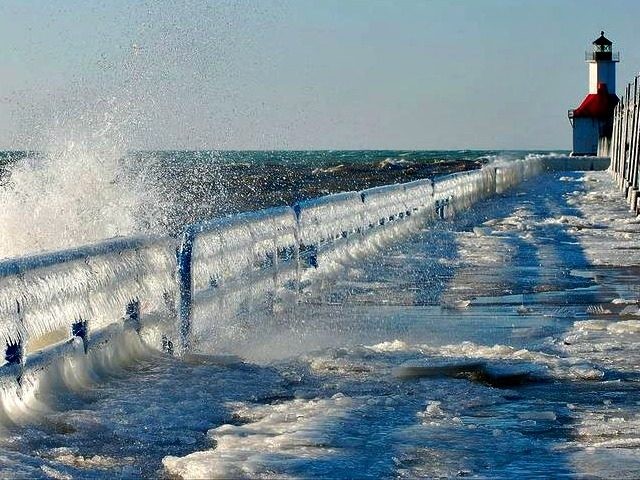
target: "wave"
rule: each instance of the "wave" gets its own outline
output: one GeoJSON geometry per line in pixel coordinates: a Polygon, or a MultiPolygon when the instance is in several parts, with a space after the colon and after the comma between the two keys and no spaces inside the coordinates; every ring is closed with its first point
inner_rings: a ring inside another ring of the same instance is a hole
{"type": "Polygon", "coordinates": [[[14,257],[38,252],[71,248],[109,238],[141,233],[159,232],[158,194],[143,173],[135,171],[122,146],[93,134],[70,129],[53,135],[44,153],[32,154],[8,166],[4,183],[0,190],[0,201],[3,207],[0,213],[0,258],[14,257]]]}

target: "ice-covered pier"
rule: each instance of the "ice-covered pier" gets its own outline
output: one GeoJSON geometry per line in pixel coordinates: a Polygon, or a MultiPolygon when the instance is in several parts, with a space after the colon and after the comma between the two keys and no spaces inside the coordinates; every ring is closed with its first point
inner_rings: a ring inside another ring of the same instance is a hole
{"type": "Polygon", "coordinates": [[[278,372],[287,379],[284,386],[271,384],[260,399],[232,403],[232,414],[243,419],[241,426],[228,419],[207,433],[216,442],[187,455],[170,454],[162,462],[170,473],[187,478],[293,473],[300,476],[348,477],[354,470],[366,477],[447,478],[459,476],[499,478],[603,478],[628,475],[640,468],[636,450],[640,436],[640,396],[636,386],[640,327],[636,270],[640,257],[635,238],[640,232],[640,223],[628,210],[609,172],[543,171],[532,178],[445,221],[421,226],[382,248],[345,261],[322,287],[310,288],[301,300],[295,340],[291,340],[291,324],[252,331],[235,351],[259,363],[277,351],[282,358],[297,358],[276,363],[278,372]]]}
{"type": "Polygon", "coordinates": [[[603,168],[606,159],[579,160],[560,157],[532,157],[525,159],[443,177],[332,195],[306,201],[295,205],[242,214],[186,227],[181,238],[134,238],[118,239],[77,249],[0,262],[0,310],[2,314],[1,331],[5,341],[5,365],[0,368],[4,390],[22,396],[21,390],[35,386],[40,372],[56,358],[72,355],[79,349],[86,353],[95,346],[102,346],[125,330],[132,330],[144,337],[148,343],[167,352],[181,354],[198,350],[198,346],[234,326],[234,318],[239,311],[272,309],[290,303],[314,279],[329,276],[351,257],[362,256],[424,224],[449,218],[481,200],[500,193],[547,170],[567,169],[571,162],[585,169],[603,168]]]}
{"type": "Polygon", "coordinates": [[[640,336],[636,271],[640,258],[636,240],[640,225],[625,204],[604,159],[537,156],[446,177],[329,196],[286,207],[235,216],[187,227],[182,238],[120,239],[70,251],[2,262],[0,291],[6,349],[2,388],[3,412],[8,423],[35,420],[41,431],[22,444],[10,434],[0,447],[5,467],[28,475],[81,475],[89,471],[152,475],[160,469],[185,477],[285,475],[346,477],[356,470],[372,477],[480,475],[509,479],[524,472],[545,475],[622,475],[640,467],[633,449],[640,437],[640,397],[635,386],[640,336]]]}

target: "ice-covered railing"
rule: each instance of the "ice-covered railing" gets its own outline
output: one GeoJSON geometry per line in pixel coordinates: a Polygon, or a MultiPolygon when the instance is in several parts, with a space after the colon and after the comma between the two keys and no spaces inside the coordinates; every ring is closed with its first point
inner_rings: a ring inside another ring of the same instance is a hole
{"type": "Polygon", "coordinates": [[[247,213],[187,226],[180,241],[169,238],[139,238],[117,239],[77,249],[0,262],[0,317],[5,363],[0,376],[20,378],[26,367],[45,363],[68,349],[85,349],[103,343],[110,333],[126,326],[139,330],[152,325],[161,327],[148,329],[169,352],[178,336],[182,352],[207,336],[216,335],[231,324],[237,312],[250,312],[252,307],[276,307],[280,295],[297,294],[302,283],[334,268],[355,252],[367,251],[379,245],[371,239],[392,239],[407,231],[405,227],[440,216],[444,218],[470,207],[474,202],[507,189],[549,167],[537,157],[518,161],[489,165],[477,170],[411,182],[331,195],[298,203],[293,207],[282,207],[247,213]]]}
{"type": "Polygon", "coordinates": [[[364,205],[364,222],[367,227],[373,227],[384,224],[385,222],[400,219],[415,212],[433,206],[433,182],[428,179],[423,179],[404,184],[396,184],[372,188],[360,192],[364,205]]]}
{"type": "Polygon", "coordinates": [[[245,214],[186,227],[179,259],[181,288],[180,328],[183,348],[188,348],[213,336],[234,335],[232,325],[241,325],[236,315],[248,314],[253,322],[252,308],[267,309],[277,303],[278,295],[295,292],[314,278],[336,270],[353,256],[379,245],[371,240],[378,235],[393,237],[403,233],[408,220],[420,222],[439,216],[445,218],[470,207],[474,203],[495,193],[499,182],[500,192],[541,171],[541,160],[532,158],[445,176],[434,181],[427,179],[372,188],[359,192],[345,192],[299,202],[291,209],[286,207],[245,214]]]}
{"type": "MultiPolygon", "coordinates": [[[[345,192],[300,202],[294,206],[298,222],[298,236],[300,244],[300,259],[303,267],[311,267],[325,273],[333,269],[343,261],[348,261],[351,255],[367,247],[367,242],[363,240],[371,231],[418,213],[432,214],[433,196],[433,185],[431,180],[423,179],[403,184],[394,184],[377,187],[358,192],[345,192]]],[[[309,275],[303,275],[301,279],[306,279],[309,275]]]]}
{"type": "Polygon", "coordinates": [[[145,320],[155,322],[170,318],[177,295],[175,276],[175,241],[168,238],[148,238],[144,237],[113,240],[86,247],[0,262],[0,330],[4,339],[5,372],[12,372],[19,380],[25,367],[31,366],[32,360],[41,361],[47,350],[52,350],[57,357],[67,348],[72,348],[75,339],[81,341],[86,352],[92,344],[102,342],[105,331],[117,325],[122,326],[126,324],[139,331],[145,320]]]}
{"type": "Polygon", "coordinates": [[[540,174],[543,170],[552,168],[554,158],[561,158],[559,157],[548,157],[548,158],[536,156],[528,158],[516,160],[508,163],[496,166],[496,193],[501,193],[520,183],[524,180],[540,174]]]}
{"type": "Polygon", "coordinates": [[[188,349],[193,334],[201,336],[207,333],[206,326],[225,313],[230,314],[224,303],[238,304],[241,296],[247,298],[257,290],[274,289],[292,279],[298,253],[297,222],[295,212],[289,207],[278,207],[255,212],[251,212],[189,226],[185,229],[179,256],[179,276],[181,297],[180,306],[180,332],[183,349],[188,349]]]}
{"type": "Polygon", "coordinates": [[[301,266],[324,270],[330,265],[329,258],[346,258],[350,247],[354,244],[354,236],[361,233],[366,222],[363,201],[360,192],[343,192],[340,193],[312,199],[297,203],[294,207],[297,221],[297,233],[299,244],[301,266]]]}
{"type": "Polygon", "coordinates": [[[471,207],[475,202],[492,195],[496,193],[496,182],[499,168],[489,165],[477,170],[452,174],[438,178],[434,183],[434,202],[437,213],[440,218],[446,218],[452,215],[456,212],[465,210],[471,207]]]}

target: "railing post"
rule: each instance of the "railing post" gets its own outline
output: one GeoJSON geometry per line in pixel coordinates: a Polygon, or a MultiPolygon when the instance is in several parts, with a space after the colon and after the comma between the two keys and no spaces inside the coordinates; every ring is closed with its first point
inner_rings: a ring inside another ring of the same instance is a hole
{"type": "Polygon", "coordinates": [[[634,159],[635,143],[634,138],[636,117],[635,98],[635,82],[633,85],[629,82],[629,108],[630,126],[628,136],[628,144],[629,142],[628,155],[629,161],[627,177],[627,185],[626,200],[630,205],[633,194],[633,185],[634,159]]]}
{"type": "Polygon", "coordinates": [[[618,142],[617,138],[619,127],[619,102],[614,109],[613,118],[612,139],[610,155],[610,160],[609,171],[616,179],[617,175],[617,154],[618,142]]]}
{"type": "Polygon", "coordinates": [[[307,245],[302,242],[301,237],[300,217],[301,213],[301,207],[299,204],[295,204],[293,208],[296,218],[296,230],[295,234],[298,247],[297,260],[297,269],[299,274],[299,269],[302,264],[306,267],[318,268],[318,246],[315,244],[307,245]]]}
{"type": "Polygon", "coordinates": [[[635,212],[636,210],[638,191],[638,166],[640,135],[640,112],[639,103],[640,89],[638,83],[638,75],[634,79],[634,95],[633,108],[634,126],[632,134],[632,144],[631,157],[632,165],[630,182],[631,186],[630,188],[632,193],[629,197],[630,209],[635,212]]]}
{"type": "Polygon", "coordinates": [[[192,227],[187,227],[183,234],[182,242],[177,255],[177,260],[178,266],[177,273],[178,277],[180,301],[179,306],[179,330],[182,352],[186,351],[190,347],[192,319],[192,261],[193,245],[195,238],[195,232],[192,227]]]}
{"type": "Polygon", "coordinates": [[[625,117],[626,128],[625,133],[625,154],[624,189],[625,197],[628,191],[629,181],[630,159],[630,135],[631,127],[630,129],[631,111],[631,96],[630,92],[631,84],[627,84],[625,95],[627,100],[626,102],[625,117]]]}
{"type": "Polygon", "coordinates": [[[621,186],[622,173],[623,165],[623,134],[624,130],[623,126],[624,114],[624,108],[625,100],[623,95],[619,102],[618,109],[618,121],[617,144],[617,148],[616,155],[617,159],[616,166],[616,179],[619,189],[621,186]]]}
{"type": "Polygon", "coordinates": [[[623,193],[626,194],[626,175],[627,167],[628,129],[628,111],[629,85],[627,85],[623,96],[624,100],[622,116],[621,148],[621,177],[620,188],[623,193]]]}
{"type": "MultiPolygon", "coordinates": [[[[25,357],[24,338],[24,333],[20,333],[15,340],[6,342],[5,359],[8,365],[16,369],[15,376],[18,385],[21,385],[26,359],[25,357]]],[[[16,311],[22,332],[24,332],[23,323],[23,314],[24,316],[23,308],[20,302],[16,300],[16,311]]]]}
{"type": "Polygon", "coordinates": [[[304,263],[306,267],[318,268],[318,247],[315,245],[305,245],[301,244],[299,247],[299,257],[304,263]]]}
{"type": "Polygon", "coordinates": [[[88,352],[89,342],[89,334],[88,321],[80,319],[71,325],[71,334],[73,337],[77,337],[81,339],[83,343],[84,352],[85,354],[88,352]]]}
{"type": "Polygon", "coordinates": [[[616,180],[619,187],[622,173],[623,160],[622,155],[623,141],[622,143],[623,124],[622,124],[624,116],[624,97],[622,96],[618,105],[618,114],[617,118],[618,124],[616,139],[617,139],[616,158],[616,180]]]}
{"type": "Polygon", "coordinates": [[[632,140],[633,122],[632,107],[631,83],[628,83],[626,90],[627,104],[626,113],[626,130],[625,153],[625,195],[628,195],[630,187],[631,173],[632,161],[631,154],[632,140]]]}
{"type": "Polygon", "coordinates": [[[163,351],[169,353],[167,354],[173,355],[174,351],[174,347],[173,343],[166,335],[162,335],[162,349],[163,351]]]}
{"type": "Polygon", "coordinates": [[[141,330],[140,315],[140,303],[138,299],[136,299],[127,304],[125,314],[125,325],[134,330],[139,334],[141,330]]]}
{"type": "Polygon", "coordinates": [[[617,182],[619,190],[622,190],[623,183],[624,159],[624,135],[625,125],[624,126],[625,117],[626,99],[622,94],[619,105],[620,109],[619,116],[618,149],[617,155],[618,157],[618,169],[617,167],[618,175],[617,182]]]}

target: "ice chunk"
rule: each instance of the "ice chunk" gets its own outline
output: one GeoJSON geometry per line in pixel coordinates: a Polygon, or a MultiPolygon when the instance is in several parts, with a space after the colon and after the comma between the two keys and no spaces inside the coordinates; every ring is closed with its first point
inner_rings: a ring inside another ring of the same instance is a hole
{"type": "Polygon", "coordinates": [[[382,342],[378,344],[365,347],[367,348],[380,353],[387,352],[391,352],[406,351],[410,349],[409,345],[403,341],[396,339],[395,340],[382,342]]]}

